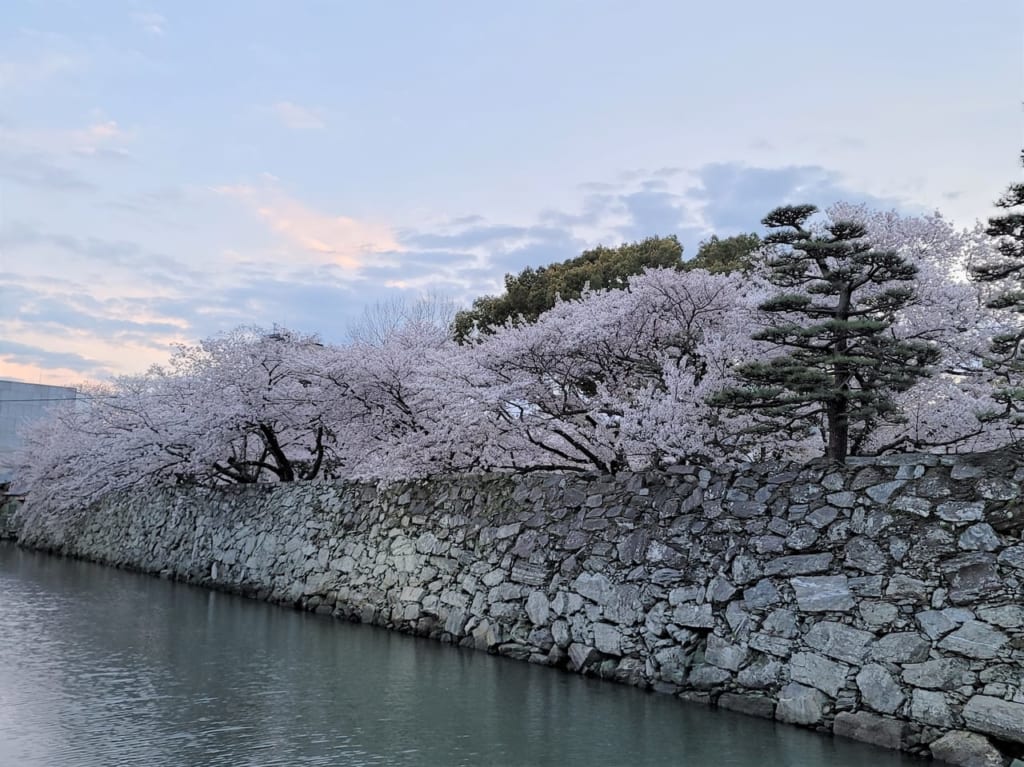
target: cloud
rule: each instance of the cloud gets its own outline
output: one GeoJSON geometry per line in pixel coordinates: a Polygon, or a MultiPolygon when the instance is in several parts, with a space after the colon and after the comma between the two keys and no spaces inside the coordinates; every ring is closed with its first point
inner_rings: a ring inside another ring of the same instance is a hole
{"type": "Polygon", "coordinates": [[[45,154],[37,152],[14,152],[7,150],[0,150],[0,178],[25,186],[54,191],[85,191],[94,189],[95,185],[84,179],[81,175],[45,154]]]}
{"type": "Polygon", "coordinates": [[[123,161],[130,157],[125,144],[132,138],[132,134],[124,130],[114,120],[99,120],[85,127],[66,130],[26,130],[0,125],[0,177],[23,186],[53,191],[83,191],[95,189],[95,185],[83,177],[76,168],[76,161],[86,159],[123,161]]]}
{"type": "Polygon", "coordinates": [[[88,375],[101,371],[104,366],[103,362],[72,352],[62,352],[6,340],[0,339],[0,358],[7,362],[21,366],[37,366],[43,368],[56,368],[75,371],[88,375]]]}
{"type": "Polygon", "coordinates": [[[259,186],[243,185],[215,187],[214,192],[242,202],[260,217],[268,228],[287,246],[284,255],[291,259],[334,263],[351,276],[355,276],[365,266],[379,262],[389,254],[397,253],[403,249],[390,228],[384,224],[360,220],[347,216],[321,213],[286,195],[278,188],[274,178],[259,186]]]}
{"type": "Polygon", "coordinates": [[[161,13],[151,11],[133,13],[132,18],[135,24],[151,35],[160,36],[164,36],[167,20],[161,13]]]}
{"type": "Polygon", "coordinates": [[[322,110],[304,107],[289,101],[276,102],[270,109],[272,113],[287,127],[294,130],[318,130],[326,128],[326,123],[322,115],[322,110]]]}
{"type": "Polygon", "coordinates": [[[81,66],[80,61],[71,55],[56,51],[43,51],[33,50],[22,55],[0,59],[0,90],[32,86],[55,77],[77,71],[81,66]]]}

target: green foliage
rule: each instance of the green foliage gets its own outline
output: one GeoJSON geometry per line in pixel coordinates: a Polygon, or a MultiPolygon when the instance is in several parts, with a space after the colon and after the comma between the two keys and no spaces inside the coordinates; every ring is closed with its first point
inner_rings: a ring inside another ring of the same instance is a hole
{"type": "MultiPolygon", "coordinates": [[[[993,284],[998,290],[987,303],[990,308],[1003,309],[1024,318],[1024,182],[1012,183],[995,205],[1008,212],[989,218],[986,234],[996,239],[997,258],[972,266],[971,275],[975,281],[993,284]]],[[[987,361],[1002,383],[993,395],[995,400],[1003,405],[1003,411],[989,414],[992,418],[1007,418],[1016,423],[1024,423],[1024,389],[1020,386],[1024,378],[1024,326],[1017,322],[1017,329],[995,335],[990,341],[991,358],[987,361]]],[[[1024,166],[1024,151],[1020,162],[1024,166]]]]}
{"type": "Polygon", "coordinates": [[[804,225],[817,209],[811,205],[781,207],[769,213],[762,222],[773,231],[763,241],[780,247],[768,262],[770,282],[781,291],[760,304],[768,323],[751,337],[774,345],[783,353],[766,361],[748,362],[735,368],[744,385],[719,391],[711,403],[754,415],[754,433],[785,433],[796,438],[825,424],[828,459],[841,461],[866,440],[879,420],[900,417],[891,394],[907,389],[930,372],[928,367],[938,359],[939,351],[925,342],[899,340],[888,332],[896,312],[912,299],[916,268],[894,252],[874,250],[865,240],[866,228],[857,222],[835,221],[826,226],[824,233],[813,233],[804,225]]]}
{"type": "Polygon", "coordinates": [[[454,336],[461,342],[469,337],[475,327],[484,333],[509,321],[533,322],[543,313],[554,306],[557,298],[568,300],[579,298],[587,285],[594,290],[625,287],[629,277],[640,273],[646,268],[682,268],[682,247],[674,235],[666,237],[650,237],[636,243],[624,244],[617,248],[599,247],[586,251],[578,257],[544,267],[525,269],[516,276],[505,275],[505,293],[499,296],[485,296],[474,300],[472,308],[458,313],[454,322],[454,336]]]}
{"type": "Polygon", "coordinates": [[[713,235],[708,239],[701,242],[696,256],[684,264],[685,270],[703,269],[713,274],[719,274],[750,271],[754,263],[754,254],[762,245],[761,238],[755,233],[748,233],[720,239],[717,235],[713,235]]]}

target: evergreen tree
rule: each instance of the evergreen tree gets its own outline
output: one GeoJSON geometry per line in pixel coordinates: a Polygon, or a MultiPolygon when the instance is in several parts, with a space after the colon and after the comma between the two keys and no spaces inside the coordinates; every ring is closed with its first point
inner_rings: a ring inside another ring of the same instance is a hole
{"type": "Polygon", "coordinates": [[[892,394],[906,390],[929,372],[929,366],[939,358],[938,350],[926,342],[898,340],[890,331],[896,313],[913,299],[916,268],[895,252],[876,250],[865,240],[866,227],[850,221],[830,221],[821,233],[804,228],[817,209],[810,205],[779,207],[761,222],[773,231],[766,236],[765,244],[778,246],[768,262],[768,281],[782,290],[758,306],[768,322],[752,338],[774,345],[781,354],[739,365],[735,372],[745,385],[724,389],[712,397],[713,404],[758,415],[759,431],[766,436],[782,430],[793,436],[824,425],[827,459],[841,461],[863,443],[879,420],[900,417],[892,394]]]}
{"type": "Polygon", "coordinates": [[[760,238],[755,232],[723,238],[713,235],[699,244],[697,255],[684,264],[684,270],[703,269],[712,274],[726,274],[734,272],[748,272],[752,269],[755,259],[754,253],[763,245],[760,238]]]}
{"type": "Polygon", "coordinates": [[[572,300],[580,297],[585,287],[595,290],[626,287],[629,277],[640,273],[647,268],[680,268],[682,264],[682,247],[675,236],[647,238],[640,242],[624,244],[615,249],[601,246],[583,253],[579,257],[535,269],[529,266],[516,276],[505,275],[505,293],[499,296],[485,296],[475,299],[471,309],[459,312],[454,321],[454,333],[457,340],[464,341],[475,327],[486,334],[512,318],[534,323],[541,314],[554,306],[557,298],[572,300]]]}
{"type": "MultiPolygon", "coordinates": [[[[986,234],[996,239],[997,257],[971,267],[971,277],[978,282],[992,283],[1002,288],[987,304],[990,308],[1005,309],[1019,316],[1024,316],[1024,182],[1012,183],[995,205],[1008,212],[989,218],[986,234]]],[[[1011,330],[996,335],[991,339],[989,364],[1003,383],[992,396],[1005,408],[1001,412],[993,413],[993,417],[1005,417],[1016,423],[1024,422],[1024,325],[1017,321],[1011,330]]],[[[1024,165],[1024,151],[1020,161],[1024,165]]]]}

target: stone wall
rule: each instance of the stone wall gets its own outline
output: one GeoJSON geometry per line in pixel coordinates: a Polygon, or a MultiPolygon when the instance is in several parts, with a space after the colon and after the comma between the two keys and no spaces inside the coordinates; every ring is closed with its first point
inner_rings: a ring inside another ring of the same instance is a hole
{"type": "Polygon", "coordinates": [[[207,585],[613,680],[962,764],[1004,765],[1024,754],[1024,518],[1019,499],[1024,467],[1010,454],[961,457],[903,456],[851,462],[845,468],[761,466],[726,474],[682,466],[661,475],[465,477],[383,486],[317,483],[185,491],[164,490],[112,499],[58,531],[35,519],[24,519],[21,544],[207,585]]]}

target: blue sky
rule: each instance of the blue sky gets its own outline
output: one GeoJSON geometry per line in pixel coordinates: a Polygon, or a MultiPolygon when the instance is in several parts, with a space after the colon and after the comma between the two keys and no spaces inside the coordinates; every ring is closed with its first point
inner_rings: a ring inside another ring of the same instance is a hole
{"type": "Polygon", "coordinates": [[[775,204],[853,199],[910,212],[938,210],[965,227],[991,213],[990,203],[1019,172],[1024,74],[1024,7],[1014,0],[864,2],[655,2],[381,3],[228,1],[6,0],[0,30],[0,376],[63,384],[140,370],[167,357],[171,343],[193,341],[240,324],[283,324],[340,341],[367,305],[397,296],[443,294],[463,303],[500,287],[503,273],[570,257],[589,246],[675,232],[691,256],[704,236],[758,230],[758,220],[775,204]]]}

